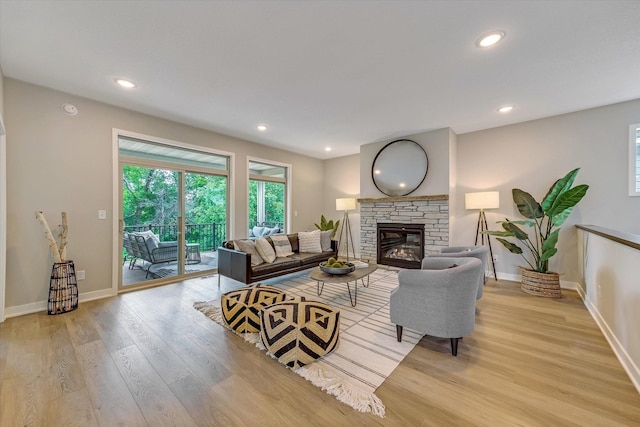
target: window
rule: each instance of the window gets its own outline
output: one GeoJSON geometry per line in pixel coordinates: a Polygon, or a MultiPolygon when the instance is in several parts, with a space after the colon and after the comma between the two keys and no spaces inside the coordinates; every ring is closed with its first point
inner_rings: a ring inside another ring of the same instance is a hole
{"type": "Polygon", "coordinates": [[[640,124],[630,125],[629,136],[629,196],[640,196],[640,124]]]}
{"type": "Polygon", "coordinates": [[[271,164],[263,161],[249,160],[249,207],[248,211],[249,217],[248,219],[249,229],[255,226],[276,227],[286,231],[287,193],[287,178],[290,167],[279,164],[271,164]]]}

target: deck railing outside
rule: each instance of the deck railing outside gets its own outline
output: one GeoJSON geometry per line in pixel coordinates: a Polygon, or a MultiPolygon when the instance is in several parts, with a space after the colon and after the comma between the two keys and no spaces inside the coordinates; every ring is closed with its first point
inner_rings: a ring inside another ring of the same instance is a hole
{"type": "MultiPolygon", "coordinates": [[[[226,238],[226,223],[219,222],[194,224],[186,224],[186,243],[198,243],[200,246],[200,251],[215,251],[226,238]]],[[[151,230],[152,232],[160,237],[160,241],[177,241],[177,225],[166,225],[150,224],[144,225],[125,226],[123,231],[131,232],[151,230]]]]}

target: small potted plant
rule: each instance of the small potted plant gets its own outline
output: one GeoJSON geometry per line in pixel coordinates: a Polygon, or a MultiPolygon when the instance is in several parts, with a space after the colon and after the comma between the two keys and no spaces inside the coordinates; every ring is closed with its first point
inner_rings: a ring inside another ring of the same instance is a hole
{"type": "Polygon", "coordinates": [[[314,225],[320,230],[322,231],[333,230],[333,232],[331,235],[332,238],[335,237],[336,232],[338,229],[340,222],[340,220],[336,220],[335,222],[332,220],[327,221],[323,214],[322,216],[321,214],[321,219],[320,224],[315,223],[314,225]]]}
{"type": "Polygon", "coordinates": [[[497,236],[497,240],[501,243],[512,253],[521,255],[526,262],[529,268],[522,267],[522,289],[525,293],[540,296],[557,298],[561,297],[559,274],[549,271],[549,259],[557,253],[557,245],[560,228],[575,207],[585,195],[588,189],[588,185],[583,184],[572,187],[575,178],[579,171],[578,167],[567,174],[553,184],[540,204],[528,193],[516,188],[512,190],[513,199],[520,213],[527,220],[513,221],[507,219],[499,222],[505,231],[485,231],[486,234],[497,236]],[[534,228],[532,237],[519,226],[534,228]],[[504,238],[514,238],[516,243],[509,241],[504,238]],[[530,256],[526,257],[521,244],[530,256]]]}

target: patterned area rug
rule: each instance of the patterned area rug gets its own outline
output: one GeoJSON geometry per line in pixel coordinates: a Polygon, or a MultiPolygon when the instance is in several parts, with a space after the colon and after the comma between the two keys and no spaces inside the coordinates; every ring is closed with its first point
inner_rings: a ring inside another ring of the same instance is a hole
{"type": "MultiPolygon", "coordinates": [[[[316,282],[308,277],[308,273],[288,277],[285,281],[274,279],[263,282],[284,290],[292,295],[323,302],[340,310],[341,314],[340,345],[335,351],[302,368],[292,370],[339,400],[361,412],[370,412],[384,418],[385,406],[375,394],[376,390],[414,347],[420,339],[421,335],[405,328],[402,343],[397,343],[395,327],[389,320],[389,294],[397,285],[397,272],[379,269],[370,275],[370,284],[368,289],[358,285],[357,307],[351,307],[349,296],[345,285],[325,284],[322,296],[317,295],[316,282]]],[[[197,303],[193,306],[221,325],[226,326],[221,318],[220,299],[208,302],[197,303]]],[[[264,350],[257,334],[243,334],[244,338],[264,350]]]]}

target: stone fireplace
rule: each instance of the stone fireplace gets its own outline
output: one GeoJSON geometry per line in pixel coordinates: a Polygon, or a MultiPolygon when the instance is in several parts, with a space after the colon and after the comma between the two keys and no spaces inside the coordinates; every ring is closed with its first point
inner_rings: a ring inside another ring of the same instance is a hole
{"type": "MultiPolygon", "coordinates": [[[[449,204],[447,195],[438,195],[434,196],[412,196],[359,199],[360,207],[361,239],[361,259],[370,262],[378,262],[378,223],[389,225],[393,224],[418,225],[423,229],[423,253],[418,256],[439,252],[440,247],[445,247],[449,245],[449,204]]],[[[395,257],[408,258],[408,254],[398,252],[395,257]]],[[[409,266],[396,264],[396,266],[405,268],[409,266]]]]}

